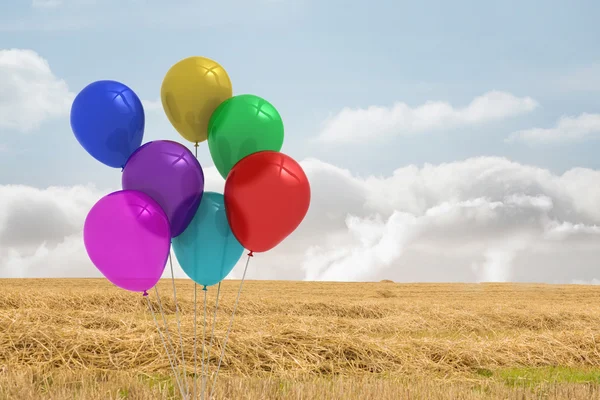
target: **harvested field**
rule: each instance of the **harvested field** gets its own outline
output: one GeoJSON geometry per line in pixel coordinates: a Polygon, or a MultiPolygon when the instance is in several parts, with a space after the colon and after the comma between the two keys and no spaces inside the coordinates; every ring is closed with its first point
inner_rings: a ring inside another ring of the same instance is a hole
{"type": "MultiPolygon", "coordinates": [[[[581,399],[600,398],[600,287],[568,285],[493,284],[451,284],[335,283],[247,281],[244,288],[219,375],[216,399],[439,399],[530,398],[581,399]]],[[[169,362],[145,299],[139,294],[125,292],[100,279],[0,279],[0,399],[137,399],[176,398],[177,390],[169,362]]],[[[193,283],[178,279],[177,292],[182,314],[181,325],[187,380],[193,379],[193,283]]],[[[215,370],[240,281],[225,281],[222,289],[213,347],[210,355],[209,374],[215,370]]],[[[181,353],[170,280],[159,283],[159,291],[177,355],[181,353]]],[[[208,346],[216,288],[209,288],[207,339],[208,346]]],[[[202,339],[202,290],[198,290],[198,338],[202,339]]],[[[159,308],[154,290],[149,295],[155,309],[159,308]]]]}

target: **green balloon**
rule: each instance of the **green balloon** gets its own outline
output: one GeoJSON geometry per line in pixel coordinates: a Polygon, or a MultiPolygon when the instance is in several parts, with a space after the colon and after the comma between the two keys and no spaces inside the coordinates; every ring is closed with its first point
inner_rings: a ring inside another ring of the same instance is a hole
{"type": "Polygon", "coordinates": [[[229,172],[238,161],[247,156],[256,152],[268,150],[279,152],[283,144],[284,132],[283,122],[280,115],[273,105],[258,96],[246,94],[232,97],[223,102],[213,113],[209,122],[208,131],[208,144],[211,156],[215,165],[222,177],[226,179],[229,172]]]}

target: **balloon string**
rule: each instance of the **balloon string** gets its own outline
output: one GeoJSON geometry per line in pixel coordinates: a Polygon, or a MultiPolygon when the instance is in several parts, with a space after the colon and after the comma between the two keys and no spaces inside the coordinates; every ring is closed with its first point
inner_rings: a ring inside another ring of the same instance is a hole
{"type": "Polygon", "coordinates": [[[215,376],[212,382],[210,395],[208,400],[212,399],[216,386],[218,375],[225,351],[230,332],[233,324],[236,311],[245,278],[249,263],[251,257],[253,257],[253,251],[249,251],[247,261],[245,267],[238,291],[236,299],[228,328],[219,360],[215,376]]]}
{"type": "Polygon", "coordinates": [[[219,302],[219,298],[221,286],[221,282],[220,280],[218,287],[216,296],[215,309],[213,317],[211,333],[211,337],[208,349],[206,358],[207,366],[207,376],[203,377],[202,388],[203,391],[206,390],[206,385],[208,377],[208,369],[210,358],[210,356],[213,344],[215,327],[219,302]]]}
{"type": "Polygon", "coordinates": [[[194,377],[193,398],[197,400],[197,394],[196,396],[197,390],[197,285],[198,284],[194,283],[194,377]]]}
{"type": "Polygon", "coordinates": [[[165,341],[159,326],[155,313],[148,296],[143,296],[146,298],[149,308],[151,312],[158,332],[162,342],[168,358],[169,362],[174,374],[175,379],[183,399],[185,397],[184,393],[173,363],[170,355],[165,341]]]}
{"type": "MultiPolygon", "coordinates": [[[[207,303],[207,289],[205,285],[203,289],[204,293],[204,312],[203,329],[202,352],[202,373],[201,371],[202,378],[202,382],[204,382],[205,378],[205,351],[206,325],[207,303]]],[[[201,399],[204,400],[205,396],[204,390],[202,386],[201,391],[201,399]]]]}
{"type": "MultiPolygon", "coordinates": [[[[207,354],[206,359],[207,367],[207,371],[206,376],[203,376],[202,386],[202,390],[205,391],[209,373],[208,374],[208,369],[210,365],[210,354],[211,354],[214,337],[215,328],[219,302],[219,298],[221,286],[222,281],[219,281],[218,286],[216,297],[214,314],[212,323],[211,336],[207,354]]],[[[222,259],[221,268],[221,274],[223,273],[225,258],[225,252],[230,235],[228,235],[225,240],[225,243],[222,250],[221,261],[222,259]]]]}
{"type": "MultiPolygon", "coordinates": [[[[177,353],[173,345],[173,341],[170,334],[170,329],[169,331],[168,325],[164,312],[161,300],[159,294],[157,286],[154,286],[157,298],[157,300],[163,321],[163,322],[165,329],[165,335],[167,339],[167,343],[168,343],[173,355],[173,361],[176,366],[177,366],[177,353]]],[[[184,376],[182,376],[182,381],[184,378],[184,376]]]]}
{"type": "Polygon", "coordinates": [[[186,364],[185,360],[183,342],[183,337],[181,331],[181,322],[179,309],[176,292],[176,287],[174,277],[174,273],[171,252],[169,252],[169,259],[171,274],[173,290],[173,296],[175,304],[176,310],[176,314],[177,326],[180,342],[181,353],[183,369],[183,383],[185,387],[186,391],[186,396],[190,397],[189,396],[189,386],[187,380],[186,364]]]}
{"type": "MultiPolygon", "coordinates": [[[[194,379],[193,396],[194,400],[197,399],[197,284],[198,283],[194,282],[194,379]]],[[[200,145],[196,141],[194,145],[195,151],[195,158],[198,159],[198,146],[200,145]]]]}

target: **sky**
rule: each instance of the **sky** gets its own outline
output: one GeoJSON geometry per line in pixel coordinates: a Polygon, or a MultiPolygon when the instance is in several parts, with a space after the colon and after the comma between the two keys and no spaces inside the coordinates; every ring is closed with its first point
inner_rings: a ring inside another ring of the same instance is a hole
{"type": "MultiPolygon", "coordinates": [[[[600,156],[600,27],[597,23],[600,7],[597,1],[518,1],[489,2],[453,1],[258,0],[253,2],[182,0],[18,0],[0,3],[0,277],[54,277],[101,276],[88,259],[82,240],[83,220],[99,198],[120,188],[120,171],[101,164],[82,150],[69,127],[69,112],[74,96],[90,82],[114,78],[132,88],[142,100],[147,114],[144,141],[173,139],[192,147],[170,125],[159,102],[160,84],[170,66],[191,55],[210,57],[223,65],[232,80],[234,94],[252,93],[267,99],[279,110],[285,125],[284,152],[301,162],[313,189],[310,211],[301,226],[278,247],[253,259],[248,279],[431,282],[500,282],[597,283],[600,278],[600,156]]],[[[206,175],[206,190],[224,190],[205,143],[199,147],[199,159],[206,175]]],[[[243,259],[229,277],[241,277],[243,259]]]]}

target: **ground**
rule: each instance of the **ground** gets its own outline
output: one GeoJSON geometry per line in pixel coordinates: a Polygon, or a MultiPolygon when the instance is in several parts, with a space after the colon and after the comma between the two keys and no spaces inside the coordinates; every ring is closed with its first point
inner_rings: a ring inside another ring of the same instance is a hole
{"type": "MultiPolygon", "coordinates": [[[[600,399],[600,287],[572,285],[491,284],[400,284],[392,282],[364,283],[331,283],[246,281],[215,389],[216,399],[529,399],[600,399]]],[[[100,279],[5,280],[0,280],[0,399],[159,399],[178,398],[178,387],[146,300],[140,294],[123,291],[100,279]]],[[[176,280],[187,382],[193,382],[193,284],[188,280],[176,280]]],[[[222,287],[214,340],[207,373],[214,375],[240,281],[226,281],[222,287]]],[[[170,279],[158,285],[175,352],[182,358],[170,279]]],[[[204,292],[198,289],[198,375],[201,371],[204,292]]],[[[206,345],[209,341],[217,287],[208,288],[206,345]]],[[[155,291],[149,297],[155,310],[159,310],[155,291]]]]}

